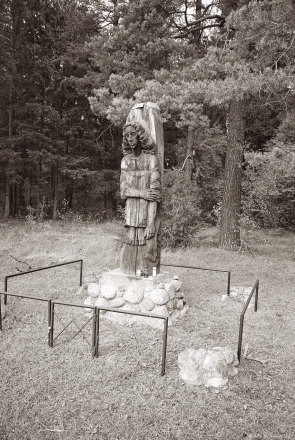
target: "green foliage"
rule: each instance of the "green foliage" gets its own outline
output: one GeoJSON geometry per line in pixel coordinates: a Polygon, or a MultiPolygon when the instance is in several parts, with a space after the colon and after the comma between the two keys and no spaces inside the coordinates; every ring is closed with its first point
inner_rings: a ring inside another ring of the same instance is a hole
{"type": "Polygon", "coordinates": [[[77,212],[75,212],[71,209],[69,207],[69,202],[65,199],[61,201],[61,206],[60,210],[58,210],[57,209],[58,219],[63,221],[65,223],[77,223],[81,222],[83,218],[81,214],[77,212]]]}
{"type": "Polygon", "coordinates": [[[294,201],[295,187],[294,175],[295,175],[295,156],[278,148],[274,148],[271,152],[265,153],[246,153],[246,159],[247,163],[246,178],[243,185],[244,193],[243,209],[244,215],[249,218],[253,218],[259,226],[275,228],[277,227],[290,228],[295,228],[295,205],[294,201]]]}
{"type": "Polygon", "coordinates": [[[202,213],[198,205],[200,198],[200,189],[194,184],[187,185],[186,177],[183,171],[176,170],[174,171],[166,171],[163,191],[162,214],[162,246],[174,248],[180,246],[187,246],[194,243],[194,236],[200,226],[202,219],[202,213]]]}

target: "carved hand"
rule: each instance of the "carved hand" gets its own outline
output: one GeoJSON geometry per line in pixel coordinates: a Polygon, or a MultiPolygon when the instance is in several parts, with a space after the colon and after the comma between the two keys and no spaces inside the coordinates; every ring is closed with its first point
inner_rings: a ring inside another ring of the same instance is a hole
{"type": "Polygon", "coordinates": [[[155,226],[154,224],[150,224],[146,227],[145,231],[145,235],[146,239],[148,239],[152,238],[155,234],[155,226]]]}
{"type": "Polygon", "coordinates": [[[151,201],[156,201],[159,196],[159,192],[157,190],[151,189],[146,189],[148,190],[143,190],[140,192],[140,196],[145,199],[151,201]]]}

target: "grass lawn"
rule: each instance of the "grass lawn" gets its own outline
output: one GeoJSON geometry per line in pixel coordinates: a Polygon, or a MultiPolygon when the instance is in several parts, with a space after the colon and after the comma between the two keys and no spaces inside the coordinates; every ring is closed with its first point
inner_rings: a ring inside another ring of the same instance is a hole
{"type": "MultiPolygon", "coordinates": [[[[172,275],[180,275],[189,309],[187,315],[168,329],[166,375],[160,378],[162,331],[140,325],[118,326],[105,320],[101,321],[99,358],[92,359],[89,343],[91,337],[92,323],[87,323],[83,310],[59,306],[57,324],[60,328],[74,318],[75,322],[57,339],[52,349],[47,346],[47,303],[9,297],[0,338],[1,359],[0,394],[0,440],[76,440],[80,439],[119,440],[179,439],[184,440],[295,439],[295,368],[294,235],[288,232],[256,230],[248,232],[245,237],[245,251],[231,252],[217,249],[218,229],[212,228],[200,231],[197,247],[188,250],[162,251],[162,263],[214,268],[233,271],[231,285],[250,286],[259,278],[260,284],[258,311],[248,310],[245,318],[242,357],[239,373],[226,391],[214,393],[202,388],[186,386],[178,377],[177,355],[186,348],[209,348],[226,345],[236,351],[238,340],[239,318],[243,305],[240,301],[220,300],[227,290],[227,274],[163,267],[172,275]],[[83,332],[69,342],[79,326],[84,325],[83,332]]],[[[95,224],[78,224],[56,223],[32,224],[16,222],[0,223],[0,278],[4,291],[4,277],[9,274],[74,259],[84,258],[84,273],[91,271],[98,275],[107,270],[118,267],[121,227],[118,223],[95,224]]],[[[79,285],[79,266],[75,264],[14,278],[9,280],[8,291],[80,303],[86,298],[76,293],[79,285]]]]}

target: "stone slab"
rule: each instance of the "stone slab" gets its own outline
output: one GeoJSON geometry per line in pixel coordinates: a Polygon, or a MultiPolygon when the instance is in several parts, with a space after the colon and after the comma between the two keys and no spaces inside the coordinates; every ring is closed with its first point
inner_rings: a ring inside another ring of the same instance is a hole
{"type": "Polygon", "coordinates": [[[156,287],[159,282],[164,282],[167,276],[165,273],[159,274],[155,277],[151,277],[145,278],[143,276],[137,277],[133,275],[129,275],[125,274],[118,269],[104,273],[101,277],[100,281],[100,285],[111,283],[115,283],[119,285],[123,285],[127,286],[132,282],[136,282],[140,283],[140,285],[144,287],[148,286],[152,287],[156,287]]]}

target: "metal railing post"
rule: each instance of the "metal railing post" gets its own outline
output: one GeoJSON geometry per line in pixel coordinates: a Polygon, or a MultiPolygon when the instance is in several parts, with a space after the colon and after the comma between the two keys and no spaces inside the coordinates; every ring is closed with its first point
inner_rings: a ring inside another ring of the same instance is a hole
{"type": "Polygon", "coordinates": [[[256,291],[255,298],[255,306],[254,311],[257,312],[258,300],[258,294],[259,280],[256,280],[256,281],[251,291],[240,316],[239,338],[238,341],[238,347],[237,356],[240,363],[241,357],[242,342],[243,332],[244,316],[247,310],[254,292],[256,291]]]}
{"type": "MultiPolygon", "coordinates": [[[[5,280],[4,291],[7,292],[7,282],[8,276],[5,276],[5,280]]],[[[7,305],[7,295],[4,295],[4,305],[7,305]]]]}
{"type": "Polygon", "coordinates": [[[55,302],[51,301],[50,322],[50,326],[49,339],[49,345],[52,349],[53,348],[53,344],[54,328],[54,303],[55,302]]]}
{"type": "Polygon", "coordinates": [[[237,356],[240,363],[241,358],[241,354],[242,342],[243,331],[244,315],[241,315],[240,318],[239,336],[238,345],[238,351],[237,356]]]}
{"type": "Polygon", "coordinates": [[[162,365],[161,372],[160,376],[161,376],[165,375],[166,357],[167,344],[168,328],[168,318],[166,317],[164,321],[164,331],[163,338],[162,357],[162,365]]]}
{"type": "Polygon", "coordinates": [[[83,260],[81,260],[80,263],[80,286],[82,286],[83,271],[83,260]]]}
{"type": "Polygon", "coordinates": [[[98,308],[96,308],[97,319],[96,320],[96,333],[95,349],[96,359],[99,355],[99,334],[100,316],[100,309],[98,308]]]}
{"type": "Polygon", "coordinates": [[[51,324],[51,306],[52,300],[50,300],[52,299],[48,300],[48,344],[50,348],[51,344],[50,346],[50,340],[51,324]]]}
{"type": "Polygon", "coordinates": [[[2,296],[0,292],[0,329],[2,332],[2,313],[1,306],[2,296]]]}
{"type": "Polygon", "coordinates": [[[231,273],[229,270],[228,275],[228,284],[227,291],[227,295],[230,296],[230,289],[231,277],[231,273]]]}
{"type": "Polygon", "coordinates": [[[258,298],[259,284],[259,280],[257,280],[256,290],[255,299],[255,312],[257,312],[258,306],[258,298]]]}
{"type": "Polygon", "coordinates": [[[92,334],[92,356],[93,358],[96,357],[96,336],[97,338],[96,331],[96,322],[97,318],[96,311],[96,306],[93,310],[93,317],[92,334]]]}

